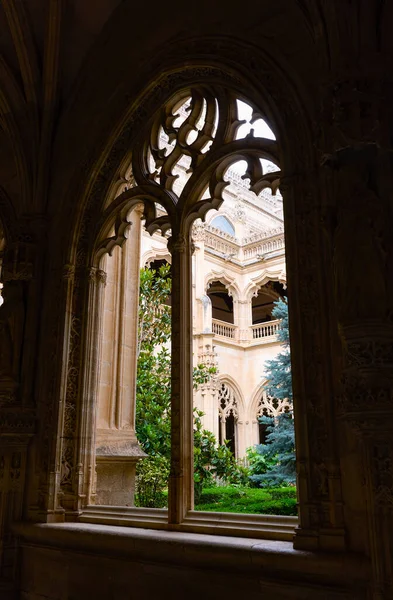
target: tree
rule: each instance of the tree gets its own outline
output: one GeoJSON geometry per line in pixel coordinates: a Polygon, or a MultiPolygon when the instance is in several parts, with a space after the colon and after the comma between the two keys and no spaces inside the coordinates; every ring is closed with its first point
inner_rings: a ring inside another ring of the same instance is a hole
{"type": "Polygon", "coordinates": [[[140,270],[140,287],[138,333],[137,377],[136,392],[136,431],[137,437],[145,452],[150,456],[158,455],[163,456],[169,460],[170,456],[170,402],[171,398],[170,383],[170,372],[171,364],[169,348],[171,329],[171,309],[167,302],[171,289],[170,265],[163,265],[157,270],[146,268],[140,270]]]}
{"type": "Polygon", "coordinates": [[[222,444],[218,444],[216,438],[212,432],[203,428],[202,422],[203,412],[194,407],[194,490],[195,502],[197,505],[201,497],[203,488],[213,484],[218,478],[229,484],[247,484],[247,473],[246,469],[238,465],[234,455],[226,443],[222,444]]]}
{"type": "Polygon", "coordinates": [[[263,460],[255,461],[261,472],[255,472],[250,476],[251,481],[258,485],[271,485],[294,484],[296,480],[295,442],[293,412],[292,403],[293,399],[289,334],[288,307],[287,301],[281,298],[275,302],[272,316],[276,319],[280,319],[280,325],[277,336],[282,345],[283,350],[273,359],[266,361],[266,377],[268,381],[267,394],[279,400],[287,400],[291,406],[288,412],[283,413],[275,419],[266,416],[260,417],[260,422],[267,425],[267,433],[266,444],[256,445],[256,450],[263,460]]]}
{"type": "MultiPolygon", "coordinates": [[[[169,348],[171,331],[171,309],[167,302],[171,289],[170,265],[163,265],[157,270],[146,268],[142,269],[140,275],[140,291],[138,337],[138,352],[136,398],[136,435],[143,449],[149,456],[137,464],[137,482],[136,503],[145,506],[162,506],[165,501],[162,490],[166,487],[169,470],[171,445],[170,441],[171,419],[171,357],[169,348]]],[[[237,465],[234,456],[226,444],[219,445],[214,435],[202,427],[202,412],[194,410],[194,476],[196,496],[198,498],[204,485],[212,483],[214,477],[220,477],[229,482],[236,482],[243,475],[237,465]]],[[[194,389],[209,381],[217,369],[199,363],[193,370],[193,385],[194,389]]]]}

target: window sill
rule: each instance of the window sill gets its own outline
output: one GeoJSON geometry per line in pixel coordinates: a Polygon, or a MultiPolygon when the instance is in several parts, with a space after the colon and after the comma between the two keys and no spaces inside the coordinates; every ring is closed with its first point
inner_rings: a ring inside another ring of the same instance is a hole
{"type": "Polygon", "coordinates": [[[283,583],[301,582],[305,584],[325,585],[338,591],[349,586],[364,589],[370,576],[370,565],[363,556],[347,553],[315,553],[293,549],[292,543],[284,541],[257,540],[246,537],[219,536],[178,531],[160,531],[148,529],[80,523],[43,524],[15,523],[14,530],[19,537],[22,547],[41,547],[63,551],[105,556],[115,559],[150,563],[158,563],[189,568],[221,571],[224,570],[239,574],[248,572],[251,576],[283,583]]]}
{"type": "Polygon", "coordinates": [[[98,505],[87,507],[79,518],[78,522],[94,524],[138,527],[171,530],[218,535],[234,536],[283,541],[292,541],[295,528],[298,523],[297,517],[266,515],[257,515],[233,513],[197,511],[190,511],[182,523],[178,525],[168,525],[168,513],[166,509],[130,508],[98,505]]]}

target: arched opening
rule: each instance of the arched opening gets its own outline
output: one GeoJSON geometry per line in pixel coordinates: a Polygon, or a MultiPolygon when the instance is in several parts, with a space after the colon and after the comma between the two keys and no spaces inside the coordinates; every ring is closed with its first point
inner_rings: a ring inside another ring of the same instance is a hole
{"type": "Polygon", "coordinates": [[[226,383],[222,383],[220,387],[218,396],[219,410],[219,443],[222,445],[226,443],[233,455],[237,456],[237,436],[238,408],[238,403],[235,392],[231,386],[226,383]]]}
{"type": "MultiPolygon", "coordinates": [[[[103,300],[102,372],[100,376],[96,442],[97,471],[96,504],[134,503],[134,492],[113,494],[114,465],[129,488],[137,470],[136,489],[139,506],[157,508],[182,501],[189,511],[193,506],[190,458],[194,445],[194,471],[201,476],[193,481],[201,487],[221,481],[228,483],[227,468],[230,463],[234,480],[242,478],[236,460],[244,460],[248,443],[248,424],[238,413],[250,410],[245,405],[262,373],[264,362],[278,350],[273,334],[267,343],[254,331],[267,319],[266,303],[282,291],[275,282],[253,301],[246,293],[272,264],[278,273],[284,270],[282,198],[278,191],[279,176],[277,148],[272,132],[254,109],[230,95],[234,110],[246,111],[235,119],[231,134],[238,150],[209,176],[203,174],[204,158],[215,143],[215,137],[221,112],[217,109],[221,98],[205,97],[205,88],[181,91],[168,101],[166,122],[162,123],[162,111],[157,113],[151,134],[137,144],[132,163],[134,184],[121,193],[113,204],[113,228],[106,242],[112,253],[100,266],[108,274],[103,300]],[[142,482],[151,479],[152,471],[143,473],[147,464],[157,473],[164,464],[160,499],[146,500],[141,491],[142,482]],[[254,134],[243,143],[239,122],[253,120],[254,134]],[[155,294],[163,281],[172,281],[164,297],[157,298],[155,294]],[[177,476],[180,464],[189,482],[181,495],[177,486],[187,485],[177,476]],[[139,201],[145,205],[138,216],[130,215],[130,209],[139,201]],[[227,373],[235,387],[218,377],[227,373]],[[121,236],[128,228],[133,233],[124,241],[121,236]],[[192,345],[194,357],[191,371],[189,350],[192,345]],[[168,480],[171,461],[174,475],[168,480]],[[206,326],[210,311],[212,326],[206,326]],[[212,454],[204,452],[208,443],[212,454]],[[194,407],[200,412],[192,417],[194,407]],[[163,317],[165,332],[160,329],[163,317]],[[198,177],[194,172],[198,162],[198,177]],[[166,258],[171,253],[170,265],[166,258]]],[[[106,216],[112,208],[107,204],[106,216]]]]}
{"type": "Polygon", "coordinates": [[[252,323],[257,324],[267,322],[272,320],[272,313],[274,306],[274,301],[281,297],[286,297],[286,291],[282,283],[275,281],[269,281],[259,289],[257,295],[252,298],[252,323]]]}
{"type": "MultiPolygon", "coordinates": [[[[156,258],[156,259],[149,261],[149,264],[144,268],[148,268],[153,273],[153,277],[156,282],[157,283],[162,277],[171,279],[171,266],[169,262],[165,259],[160,259],[156,258]],[[165,273],[165,275],[162,274],[165,273]]],[[[171,306],[171,294],[169,293],[163,301],[165,305],[171,306]]]]}
{"type": "Polygon", "coordinates": [[[268,432],[267,431],[267,426],[266,422],[262,421],[261,421],[260,417],[269,417],[268,411],[265,407],[262,411],[262,413],[257,415],[258,419],[259,444],[266,444],[268,432]]]}
{"type": "Polygon", "coordinates": [[[234,227],[227,217],[223,215],[216,216],[218,217],[213,218],[211,222],[210,221],[210,226],[220,230],[221,231],[233,237],[235,236],[235,229],[234,227]]]}
{"type": "Polygon", "coordinates": [[[213,281],[210,285],[207,294],[211,301],[212,307],[212,318],[224,322],[234,324],[233,299],[229,294],[224,284],[219,281],[213,281]]]}
{"type": "MultiPolygon", "coordinates": [[[[144,231],[142,209],[138,204],[128,217],[132,222],[133,232],[121,246],[117,245],[101,261],[102,271],[105,275],[105,286],[102,296],[102,328],[98,393],[96,441],[96,464],[97,478],[95,503],[102,504],[134,505],[148,507],[166,506],[167,502],[167,481],[169,474],[170,449],[171,397],[170,374],[171,368],[170,345],[171,319],[171,264],[164,258],[154,258],[141,266],[142,249],[146,249],[146,242],[151,236],[144,231]]],[[[167,238],[156,235],[152,243],[158,243],[160,252],[166,248],[167,238]]]]}

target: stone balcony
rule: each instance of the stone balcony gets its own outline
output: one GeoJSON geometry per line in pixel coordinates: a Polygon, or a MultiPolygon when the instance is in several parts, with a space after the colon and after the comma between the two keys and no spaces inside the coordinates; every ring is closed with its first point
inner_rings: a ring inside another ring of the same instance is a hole
{"type": "Polygon", "coordinates": [[[277,342],[277,333],[280,321],[278,320],[274,320],[253,325],[246,329],[241,329],[235,325],[216,319],[212,319],[212,331],[215,337],[228,342],[238,345],[253,346],[277,342]]]}

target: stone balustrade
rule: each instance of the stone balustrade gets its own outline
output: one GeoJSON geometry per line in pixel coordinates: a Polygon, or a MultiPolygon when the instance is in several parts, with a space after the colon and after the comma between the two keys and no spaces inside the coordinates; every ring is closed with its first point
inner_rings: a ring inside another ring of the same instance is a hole
{"type": "Polygon", "coordinates": [[[270,338],[277,335],[278,330],[279,326],[280,320],[275,320],[253,325],[251,326],[252,336],[252,340],[259,339],[270,338]]]}
{"type": "Polygon", "coordinates": [[[212,319],[212,330],[214,334],[220,337],[223,337],[231,339],[235,339],[235,335],[237,327],[235,325],[216,319],[212,319]]]}
{"type": "Polygon", "coordinates": [[[226,233],[221,231],[217,228],[210,226],[205,226],[205,244],[207,248],[210,248],[226,256],[236,257],[238,255],[240,246],[238,240],[234,237],[226,233]]]}
{"type": "Polygon", "coordinates": [[[249,245],[243,247],[243,255],[245,260],[249,260],[254,258],[258,258],[270,252],[280,250],[285,248],[284,235],[283,233],[266,238],[263,240],[259,240],[249,245]]]}
{"type": "Polygon", "coordinates": [[[283,231],[276,232],[272,235],[261,234],[252,236],[251,238],[245,239],[240,242],[237,238],[214,227],[210,226],[205,226],[205,234],[204,238],[206,249],[210,248],[226,257],[230,260],[234,258],[242,262],[260,258],[268,253],[280,250],[284,250],[285,246],[284,234],[283,231]],[[241,247],[244,251],[240,254],[241,247]]]}
{"type": "Polygon", "coordinates": [[[280,320],[275,320],[253,325],[247,330],[239,332],[237,326],[217,319],[212,319],[212,331],[214,335],[222,338],[226,338],[234,341],[238,341],[240,344],[248,342],[256,342],[261,344],[275,341],[279,326],[280,320]]]}

